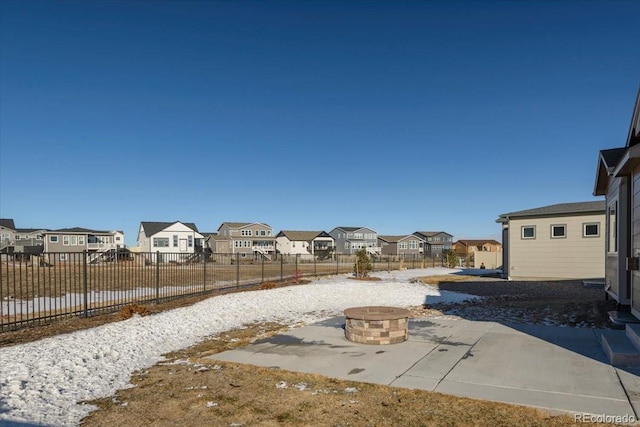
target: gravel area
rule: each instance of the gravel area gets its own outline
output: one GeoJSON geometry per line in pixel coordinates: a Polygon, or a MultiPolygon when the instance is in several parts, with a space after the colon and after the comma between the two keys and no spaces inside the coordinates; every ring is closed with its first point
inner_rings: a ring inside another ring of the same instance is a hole
{"type": "Polygon", "coordinates": [[[585,287],[581,281],[512,281],[490,278],[479,278],[471,281],[445,282],[429,285],[436,286],[442,290],[458,292],[480,296],[482,298],[451,304],[427,304],[423,307],[412,307],[414,316],[456,316],[470,320],[485,321],[495,321],[507,323],[525,323],[572,327],[613,328],[606,312],[616,309],[616,301],[606,300],[604,290],[599,288],[585,287]]]}

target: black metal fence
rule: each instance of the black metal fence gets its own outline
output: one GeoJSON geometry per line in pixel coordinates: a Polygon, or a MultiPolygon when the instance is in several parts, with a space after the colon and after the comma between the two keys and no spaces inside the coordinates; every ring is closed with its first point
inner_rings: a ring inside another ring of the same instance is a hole
{"type": "MultiPolygon", "coordinates": [[[[209,294],[263,284],[326,275],[353,273],[355,255],[334,255],[331,259],[321,260],[306,255],[279,255],[272,259],[265,257],[244,257],[240,254],[186,254],[180,253],[113,253],[109,256],[98,256],[94,253],[77,253],[45,253],[39,256],[17,253],[0,257],[0,332],[45,323],[53,319],[70,316],[89,316],[118,310],[126,305],[134,303],[159,303],[181,298],[209,294]]],[[[372,256],[373,271],[385,271],[409,268],[424,268],[440,265],[440,259],[402,256],[372,256]]]]}

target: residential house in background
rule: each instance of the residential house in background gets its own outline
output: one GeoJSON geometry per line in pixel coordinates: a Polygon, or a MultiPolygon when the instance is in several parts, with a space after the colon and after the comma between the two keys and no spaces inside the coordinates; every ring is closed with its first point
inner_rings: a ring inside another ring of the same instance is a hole
{"type": "Polygon", "coordinates": [[[276,236],[276,251],[281,254],[294,255],[301,255],[301,257],[309,257],[313,259],[327,259],[333,254],[335,247],[335,243],[334,238],[324,231],[304,231],[282,230],[276,236]]]}
{"type": "Polygon", "coordinates": [[[140,225],[137,240],[139,251],[149,253],[147,257],[150,262],[166,262],[170,261],[181,262],[190,260],[194,254],[202,253],[204,241],[204,237],[198,230],[194,223],[183,222],[179,221],[169,222],[156,222],[142,221],[140,225]],[[160,259],[156,259],[159,254],[160,259]]]}
{"type": "Polygon", "coordinates": [[[502,264],[502,244],[494,239],[462,239],[452,243],[452,248],[456,253],[465,266],[479,268],[483,267],[489,269],[498,269],[502,264]]]}
{"type": "Polygon", "coordinates": [[[421,250],[423,246],[423,240],[419,237],[413,234],[409,235],[399,235],[395,236],[391,235],[382,235],[378,236],[378,245],[381,249],[381,254],[386,255],[392,255],[419,258],[423,257],[423,251],[421,250]]]}
{"type": "Polygon", "coordinates": [[[330,231],[329,235],[334,238],[336,247],[336,252],[342,254],[353,254],[361,249],[366,249],[367,253],[374,255],[381,255],[381,249],[378,245],[378,233],[370,228],[364,227],[349,227],[339,226],[330,231]]]}
{"type": "Polygon", "coordinates": [[[236,253],[243,258],[248,256],[256,258],[262,257],[271,260],[275,253],[275,238],[272,234],[272,227],[267,224],[255,222],[254,223],[244,222],[224,222],[218,227],[217,234],[212,240],[215,245],[212,250],[217,253],[236,253]]]}
{"type": "Polygon", "coordinates": [[[502,225],[503,260],[502,264],[503,276],[512,279],[538,278],[551,279],[594,279],[604,277],[605,269],[604,255],[605,247],[605,201],[587,201],[574,203],[564,203],[501,214],[496,221],[502,225]]]}
{"type": "Polygon", "coordinates": [[[0,251],[5,252],[9,247],[13,245],[14,236],[16,229],[15,224],[13,219],[0,218],[0,251]]]}
{"type": "Polygon", "coordinates": [[[637,96],[626,141],[624,147],[603,150],[599,152],[594,191],[594,196],[605,196],[606,212],[604,235],[605,291],[622,306],[629,306],[632,314],[640,319],[640,119],[640,89],[637,96]]]}
{"type": "Polygon", "coordinates": [[[425,257],[436,258],[442,258],[443,252],[451,249],[453,236],[443,231],[417,231],[413,233],[423,241],[423,247],[422,247],[425,257]]]}
{"type": "Polygon", "coordinates": [[[106,231],[94,230],[78,227],[53,230],[48,230],[43,233],[44,247],[44,252],[47,253],[48,262],[53,263],[57,261],[68,261],[72,258],[77,258],[80,253],[87,250],[87,262],[95,262],[111,259],[114,252],[119,248],[125,248],[123,231],[106,231]]]}

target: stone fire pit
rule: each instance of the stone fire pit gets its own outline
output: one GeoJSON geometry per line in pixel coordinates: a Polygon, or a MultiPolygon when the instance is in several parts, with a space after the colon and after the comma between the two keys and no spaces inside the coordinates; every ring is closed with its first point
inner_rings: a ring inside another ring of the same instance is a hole
{"type": "Polygon", "coordinates": [[[410,316],[410,311],[402,308],[379,306],[366,306],[346,309],[344,312],[346,318],[345,335],[348,340],[358,343],[380,345],[400,343],[408,340],[408,320],[410,316]]]}

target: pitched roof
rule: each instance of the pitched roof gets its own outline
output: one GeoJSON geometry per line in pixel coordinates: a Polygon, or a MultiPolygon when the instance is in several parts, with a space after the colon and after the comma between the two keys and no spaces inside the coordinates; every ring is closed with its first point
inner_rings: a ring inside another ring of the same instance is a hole
{"type": "Polygon", "coordinates": [[[391,243],[397,243],[397,242],[406,238],[412,236],[411,234],[409,235],[379,235],[378,238],[386,242],[391,243]]]}
{"type": "Polygon", "coordinates": [[[593,201],[566,203],[557,204],[536,208],[506,213],[500,215],[496,222],[502,223],[507,221],[512,218],[525,217],[561,216],[575,214],[604,213],[606,208],[605,200],[596,200],[598,201],[593,201]]]}
{"type": "Polygon", "coordinates": [[[21,233],[30,233],[38,231],[48,231],[47,229],[37,228],[18,228],[14,231],[21,233]]]}
{"type": "Polygon", "coordinates": [[[486,243],[496,244],[497,245],[501,245],[501,243],[493,239],[484,239],[486,240],[478,239],[462,239],[455,242],[453,243],[455,244],[460,243],[466,246],[480,246],[486,243]]]}
{"type": "Polygon", "coordinates": [[[6,228],[14,230],[16,229],[15,227],[14,220],[12,219],[6,219],[0,218],[0,226],[2,226],[6,228]]]}
{"type": "Polygon", "coordinates": [[[271,228],[272,227],[265,223],[251,222],[224,222],[219,226],[218,231],[221,227],[225,225],[230,228],[233,229],[243,228],[252,225],[256,224],[265,226],[269,228],[271,228]]]}
{"type": "Polygon", "coordinates": [[[87,234],[85,233],[107,234],[111,234],[112,232],[113,231],[95,230],[79,227],[73,227],[71,228],[65,228],[53,230],[47,230],[46,233],[80,233],[87,234]]]}
{"type": "Polygon", "coordinates": [[[429,237],[439,234],[446,234],[450,236],[451,236],[450,234],[443,231],[417,231],[413,234],[420,234],[424,236],[429,237]]]}
{"type": "Polygon", "coordinates": [[[330,237],[325,232],[321,231],[311,231],[289,230],[283,230],[278,233],[277,237],[283,236],[288,238],[291,241],[311,241],[317,237],[324,235],[323,237],[330,237]]]}
{"type": "Polygon", "coordinates": [[[192,230],[199,233],[198,229],[194,223],[190,223],[178,221],[170,222],[154,222],[142,221],[141,224],[144,230],[146,236],[149,237],[156,234],[161,231],[176,223],[180,223],[186,226],[192,230]]]}

